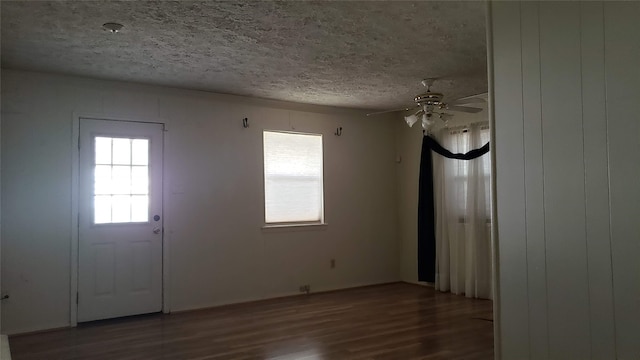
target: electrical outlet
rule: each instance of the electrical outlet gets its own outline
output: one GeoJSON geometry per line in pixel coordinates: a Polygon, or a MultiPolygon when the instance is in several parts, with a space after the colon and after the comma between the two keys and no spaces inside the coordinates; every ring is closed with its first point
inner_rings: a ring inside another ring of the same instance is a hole
{"type": "Polygon", "coordinates": [[[332,269],[336,267],[336,263],[335,259],[331,259],[330,264],[330,268],[332,269]]]}
{"type": "Polygon", "coordinates": [[[305,292],[303,293],[309,294],[310,290],[310,285],[303,285],[301,287],[300,285],[299,291],[301,292],[305,292]]]}

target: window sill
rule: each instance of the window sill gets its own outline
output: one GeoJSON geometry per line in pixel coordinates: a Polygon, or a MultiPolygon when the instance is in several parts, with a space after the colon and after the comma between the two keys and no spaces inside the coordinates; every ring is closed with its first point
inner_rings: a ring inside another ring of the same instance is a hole
{"type": "Polygon", "coordinates": [[[268,232],[289,231],[319,231],[326,230],[328,223],[302,223],[300,224],[266,224],[262,227],[262,231],[268,232]]]}

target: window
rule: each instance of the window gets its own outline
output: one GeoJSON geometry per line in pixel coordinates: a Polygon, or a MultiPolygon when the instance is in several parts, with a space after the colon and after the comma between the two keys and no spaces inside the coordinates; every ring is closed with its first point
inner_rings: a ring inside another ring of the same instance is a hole
{"type": "Polygon", "coordinates": [[[148,164],[149,148],[149,139],[142,139],[99,137],[95,137],[94,200],[94,224],[117,223],[148,222],[149,196],[149,168],[148,164]]]}
{"type": "MultiPolygon", "coordinates": [[[[477,159],[471,161],[457,160],[449,160],[445,162],[445,173],[451,175],[453,180],[449,187],[449,191],[454,192],[449,198],[456,199],[456,206],[452,206],[454,210],[462,214],[466,211],[469,199],[468,194],[469,179],[479,177],[484,188],[484,194],[485,213],[488,220],[490,217],[490,202],[487,195],[490,194],[490,178],[491,174],[490,165],[490,155],[484,155],[477,159]]],[[[489,127],[481,124],[474,124],[474,125],[461,128],[453,129],[444,134],[443,145],[453,153],[465,153],[473,149],[479,148],[488,142],[490,137],[489,127]]],[[[464,222],[464,216],[460,214],[461,222],[464,222]]],[[[475,190],[473,194],[478,193],[475,190]]]]}
{"type": "Polygon", "coordinates": [[[263,135],[264,157],[265,205],[265,223],[270,224],[295,224],[300,223],[307,224],[324,223],[323,194],[323,154],[322,135],[285,132],[264,131],[263,135]]]}

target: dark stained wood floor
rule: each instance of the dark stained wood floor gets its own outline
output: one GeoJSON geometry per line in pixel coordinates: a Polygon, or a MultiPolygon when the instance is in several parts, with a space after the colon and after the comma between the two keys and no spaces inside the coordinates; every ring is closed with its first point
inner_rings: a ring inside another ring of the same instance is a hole
{"type": "Polygon", "coordinates": [[[128,359],[216,360],[269,359],[287,360],[354,359],[493,359],[492,302],[487,300],[474,300],[459,296],[437,292],[430,288],[402,283],[395,283],[340,291],[277,299],[167,315],[156,314],[89,323],[73,328],[37,334],[10,337],[11,352],[14,360],[93,359],[123,360],[128,359]]]}

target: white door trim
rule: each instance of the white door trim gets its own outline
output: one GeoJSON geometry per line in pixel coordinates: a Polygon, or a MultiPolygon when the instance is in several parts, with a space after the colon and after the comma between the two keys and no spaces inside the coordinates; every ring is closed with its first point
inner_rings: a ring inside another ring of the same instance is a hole
{"type": "MultiPolygon", "coordinates": [[[[165,152],[168,142],[168,128],[165,120],[159,119],[147,119],[129,118],[119,115],[76,113],[74,111],[72,121],[71,156],[72,161],[71,172],[71,230],[70,269],[70,300],[69,304],[70,322],[70,327],[76,327],[78,322],[78,306],[77,302],[78,284],[79,238],[79,228],[78,224],[79,210],[79,196],[78,192],[79,180],[79,149],[80,119],[87,119],[161,124],[164,128],[163,163],[165,152]]],[[[163,261],[162,272],[162,313],[170,313],[170,304],[169,281],[170,277],[169,248],[168,234],[170,234],[169,223],[169,216],[165,211],[168,207],[169,196],[168,189],[168,172],[166,166],[163,166],[163,180],[162,184],[163,202],[163,224],[164,228],[162,240],[162,257],[163,261]]]]}
{"type": "Polygon", "coordinates": [[[490,128],[491,181],[491,237],[493,293],[493,317],[494,359],[499,360],[502,358],[501,349],[501,344],[500,281],[499,273],[500,269],[499,241],[498,232],[497,202],[496,185],[496,164],[495,119],[495,107],[494,98],[495,94],[494,81],[493,34],[492,21],[492,0],[486,1],[486,20],[487,65],[488,87],[488,113],[490,128]]]}

